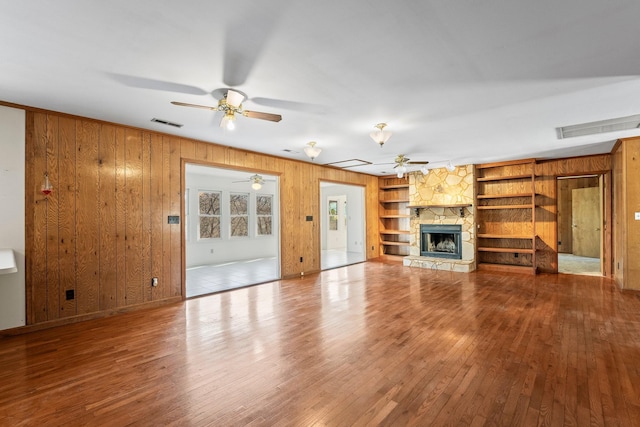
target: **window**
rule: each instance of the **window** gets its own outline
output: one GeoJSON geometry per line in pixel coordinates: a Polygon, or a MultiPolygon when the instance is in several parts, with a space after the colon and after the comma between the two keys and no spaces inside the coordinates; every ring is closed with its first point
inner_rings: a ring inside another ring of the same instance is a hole
{"type": "Polygon", "coordinates": [[[256,207],[257,229],[257,235],[261,236],[272,235],[272,226],[273,216],[272,211],[273,195],[262,195],[258,194],[256,197],[256,207]]]}
{"type": "Polygon", "coordinates": [[[329,230],[338,230],[338,202],[335,200],[329,200],[328,204],[329,208],[329,230]]]}
{"type": "Polygon", "coordinates": [[[220,219],[221,211],[220,207],[221,193],[219,192],[209,192],[201,191],[199,194],[199,238],[204,239],[221,238],[221,232],[220,219]]]}
{"type": "Polygon", "coordinates": [[[231,237],[248,237],[248,220],[249,218],[248,203],[249,193],[230,193],[230,215],[231,237]]]}

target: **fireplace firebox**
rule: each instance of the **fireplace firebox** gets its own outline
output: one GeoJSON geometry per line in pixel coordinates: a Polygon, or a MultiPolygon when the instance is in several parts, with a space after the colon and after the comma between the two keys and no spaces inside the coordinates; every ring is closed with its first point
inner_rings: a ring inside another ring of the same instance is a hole
{"type": "Polygon", "coordinates": [[[461,225],[437,224],[420,224],[420,256],[433,257],[452,259],[462,259],[462,252],[461,235],[462,229],[461,225]]]}

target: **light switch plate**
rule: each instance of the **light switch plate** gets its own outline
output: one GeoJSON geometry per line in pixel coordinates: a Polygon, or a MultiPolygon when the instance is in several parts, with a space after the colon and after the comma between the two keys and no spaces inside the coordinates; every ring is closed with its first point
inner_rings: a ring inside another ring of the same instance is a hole
{"type": "Polygon", "coordinates": [[[635,212],[635,220],[640,220],[640,212],[635,212]]]}

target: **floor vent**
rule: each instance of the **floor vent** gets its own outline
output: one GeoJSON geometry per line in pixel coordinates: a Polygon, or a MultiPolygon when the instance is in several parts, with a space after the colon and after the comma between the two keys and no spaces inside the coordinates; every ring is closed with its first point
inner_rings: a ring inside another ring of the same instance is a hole
{"type": "Polygon", "coordinates": [[[629,116],[592,122],[568,126],[556,128],[558,138],[562,139],[604,133],[633,129],[640,127],[640,115],[629,116]]]}

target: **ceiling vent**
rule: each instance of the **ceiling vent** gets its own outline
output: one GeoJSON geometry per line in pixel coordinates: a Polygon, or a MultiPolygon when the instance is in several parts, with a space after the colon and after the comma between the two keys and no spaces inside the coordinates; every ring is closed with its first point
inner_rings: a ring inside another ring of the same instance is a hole
{"type": "Polygon", "coordinates": [[[640,125],[640,115],[629,116],[592,122],[556,128],[557,134],[559,139],[575,137],[626,130],[638,128],[640,125]]]}
{"type": "Polygon", "coordinates": [[[174,127],[179,128],[183,127],[183,124],[176,123],[160,119],[155,118],[151,119],[152,122],[159,123],[165,125],[174,127]]]}

